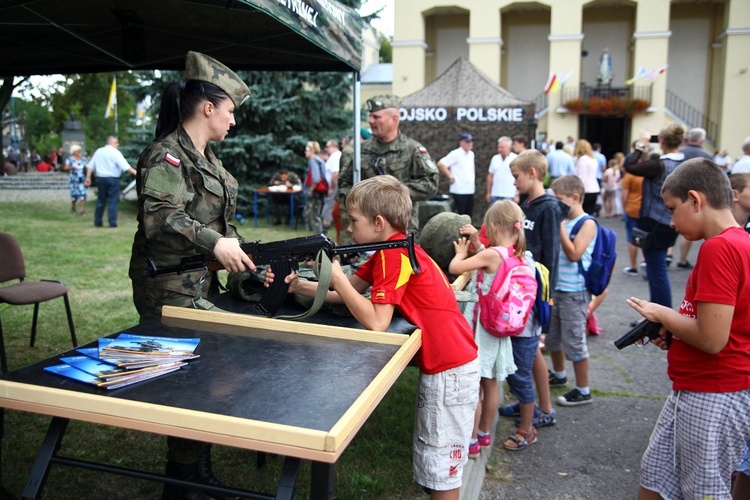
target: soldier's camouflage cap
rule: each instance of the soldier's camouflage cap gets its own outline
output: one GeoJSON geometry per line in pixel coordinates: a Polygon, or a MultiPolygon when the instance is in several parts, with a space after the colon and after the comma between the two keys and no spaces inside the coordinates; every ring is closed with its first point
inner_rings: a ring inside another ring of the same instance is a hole
{"type": "Polygon", "coordinates": [[[399,108],[401,104],[401,98],[395,95],[389,95],[385,95],[375,96],[371,98],[366,101],[366,106],[369,112],[373,112],[388,108],[399,108]]]}
{"type": "Polygon", "coordinates": [[[225,92],[233,102],[238,109],[250,95],[250,91],[247,85],[230,69],[226,65],[207,55],[189,50],[186,61],[185,80],[191,80],[204,81],[215,85],[225,92]]]}

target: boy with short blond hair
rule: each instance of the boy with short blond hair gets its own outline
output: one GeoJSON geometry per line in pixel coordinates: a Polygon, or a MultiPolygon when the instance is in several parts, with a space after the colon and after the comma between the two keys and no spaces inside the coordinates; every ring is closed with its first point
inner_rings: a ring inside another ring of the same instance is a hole
{"type": "MultiPolygon", "coordinates": [[[[398,248],[378,251],[348,279],[337,261],[333,262],[331,288],[325,300],[345,304],[360,323],[369,330],[386,331],[397,308],[404,318],[422,330],[422,346],[417,358],[420,375],[413,446],[414,478],[421,486],[430,490],[433,499],[457,499],[464,465],[468,462],[468,448],[473,428],[475,411],[478,403],[479,363],[472,330],[460,311],[454,293],[446,276],[421,247],[414,246],[421,271],[416,275],[408,259],[408,249],[398,248]],[[372,285],[371,300],[361,295],[372,285]]],[[[381,175],[359,182],[352,187],[346,198],[346,206],[349,216],[348,230],[355,242],[362,244],[404,239],[412,209],[408,188],[393,176],[381,175]]],[[[318,284],[301,280],[294,274],[284,278],[290,285],[288,291],[314,297],[318,284]]]]}
{"type": "Polygon", "coordinates": [[[673,383],[672,391],[656,424],[641,464],[639,499],[676,498],[730,498],[732,472],[739,462],[746,442],[750,437],[750,307],[750,237],[736,222],[732,213],[732,189],[725,173],[709,159],[696,158],[683,162],[666,178],[661,191],[664,202],[671,215],[670,225],[690,241],[704,239],[694,267],[687,281],[683,300],[678,311],[658,304],[632,297],[626,302],[647,320],[662,324],[659,338],[651,342],[667,351],[668,374],[673,383]]]}
{"type": "MultiPolygon", "coordinates": [[[[547,172],[547,161],[545,156],[537,150],[525,150],[511,162],[510,167],[519,194],[527,196],[520,206],[526,218],[523,223],[527,246],[527,250],[531,252],[534,260],[544,265],[549,270],[549,285],[552,289],[557,278],[558,256],[557,249],[560,238],[560,223],[567,209],[553,196],[546,193],[543,183],[547,172]]],[[[556,421],[556,412],[552,407],[549,388],[549,376],[545,359],[539,347],[539,341],[542,329],[538,323],[530,321],[523,333],[511,338],[515,365],[520,368],[506,379],[512,394],[518,399],[517,403],[504,406],[499,409],[499,415],[507,417],[520,417],[516,425],[526,430],[532,425],[536,428],[555,425],[556,421]],[[539,405],[535,405],[534,386],[537,387],[539,405]]],[[[511,450],[515,446],[511,439],[503,444],[511,450]]]]}
{"type": "Polygon", "coordinates": [[[586,327],[588,308],[591,297],[586,287],[579,260],[584,270],[589,269],[597,233],[597,223],[584,212],[585,186],[577,175],[565,175],[554,181],[551,188],[558,199],[570,208],[561,228],[560,239],[560,257],[558,279],[552,293],[554,304],[551,312],[550,331],[546,338],[546,349],[550,352],[553,364],[551,378],[568,381],[565,366],[566,359],[573,363],[576,380],[576,387],[558,398],[557,403],[563,406],[576,406],[592,402],[589,385],[587,335],[586,327]],[[572,234],[574,228],[580,220],[584,220],[576,234],[572,234]]]}

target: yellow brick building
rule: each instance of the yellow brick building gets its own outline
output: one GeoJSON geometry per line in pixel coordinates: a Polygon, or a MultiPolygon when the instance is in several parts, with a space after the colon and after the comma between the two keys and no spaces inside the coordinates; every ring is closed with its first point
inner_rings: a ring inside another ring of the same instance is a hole
{"type": "Polygon", "coordinates": [[[727,149],[735,159],[741,155],[740,145],[750,131],[750,0],[540,0],[532,3],[507,0],[464,0],[457,4],[438,0],[395,0],[395,20],[393,45],[393,92],[404,97],[432,82],[460,56],[464,56],[489,77],[517,97],[537,102],[537,136],[565,141],[566,137],[583,137],[604,144],[605,154],[627,149],[642,129],[656,132],[672,119],[691,127],[700,126],[708,131],[707,147],[727,149]],[[647,110],[628,116],[605,116],[573,112],[564,106],[570,99],[599,97],[618,99],[638,97],[647,101],[647,110]],[[611,58],[611,81],[599,84],[600,56],[606,48],[611,58]],[[567,79],[560,91],[543,94],[550,72],[567,79]],[[640,78],[628,85],[629,78],[666,67],[666,72],[652,79],[640,78]]]}

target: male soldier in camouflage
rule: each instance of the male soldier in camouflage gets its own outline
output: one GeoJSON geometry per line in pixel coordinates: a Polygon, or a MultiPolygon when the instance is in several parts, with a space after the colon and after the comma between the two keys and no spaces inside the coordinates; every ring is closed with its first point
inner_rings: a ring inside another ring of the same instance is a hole
{"type": "MultiPolygon", "coordinates": [[[[171,83],[164,92],[156,129],[156,140],[141,155],[137,168],[138,227],[134,240],[129,274],[133,284],[133,299],[142,321],[160,317],[163,305],[211,308],[205,298],[218,291],[218,281],[214,273],[190,272],[163,275],[153,278],[147,276],[147,258],[151,257],[158,267],[176,265],[182,258],[201,254],[214,256],[230,273],[256,269],[254,264],[240,248],[241,237],[229,222],[234,216],[238,189],[238,183],[211,151],[209,141],[222,141],[235,123],[233,112],[249,95],[249,88],[230,69],[214,59],[199,53],[189,52],[186,63],[186,83],[171,83]]],[[[210,445],[200,442],[169,437],[166,474],[183,480],[217,485],[218,481],[210,469],[210,445]]],[[[165,485],[162,498],[209,499],[202,490],[165,485]]]]}
{"type": "MultiPolygon", "coordinates": [[[[366,103],[369,113],[369,123],[374,137],[363,142],[361,148],[361,180],[384,174],[392,175],[403,182],[409,189],[411,199],[414,206],[408,229],[412,231],[419,229],[417,202],[431,199],[437,192],[439,171],[426,149],[419,143],[398,131],[400,98],[393,95],[383,95],[367,99],[366,103]]],[[[339,203],[343,228],[348,227],[348,218],[345,208],[345,198],[353,184],[353,145],[349,144],[342,153],[336,198],[339,203]]],[[[350,242],[350,233],[342,230],[338,244],[346,244],[350,242]]]]}

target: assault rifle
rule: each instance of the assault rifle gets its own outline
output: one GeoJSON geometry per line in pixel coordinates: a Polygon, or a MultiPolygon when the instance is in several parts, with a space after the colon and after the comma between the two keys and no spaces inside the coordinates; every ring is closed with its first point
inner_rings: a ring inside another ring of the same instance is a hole
{"type": "MultiPolygon", "coordinates": [[[[256,266],[271,266],[277,278],[270,286],[256,306],[258,312],[268,317],[274,316],[286,297],[289,285],[283,280],[287,275],[299,269],[299,262],[314,260],[321,251],[326,253],[329,258],[339,255],[399,248],[407,248],[411,266],[415,274],[419,274],[420,270],[414,247],[414,232],[405,239],[366,244],[357,244],[337,246],[330,238],[322,234],[265,243],[257,241],[242,244],[241,249],[249,256],[256,266]]],[[[213,271],[224,269],[222,264],[212,256],[196,255],[183,258],[176,266],[157,269],[152,259],[148,258],[148,274],[153,277],[165,274],[185,272],[202,269],[213,271]]]]}
{"type": "MultiPolygon", "coordinates": [[[[614,344],[619,350],[646,338],[652,340],[660,338],[659,332],[662,326],[660,323],[657,323],[646,320],[644,320],[634,327],[624,335],[618,339],[614,341],[614,344]]],[[[666,340],[668,347],[671,342],[671,333],[668,333],[666,340]]]]}

